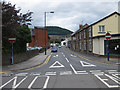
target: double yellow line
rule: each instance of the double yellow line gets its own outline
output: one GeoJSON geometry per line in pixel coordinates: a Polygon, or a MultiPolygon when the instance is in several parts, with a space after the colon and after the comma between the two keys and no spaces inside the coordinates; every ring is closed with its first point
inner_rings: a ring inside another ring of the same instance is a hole
{"type": "MultiPolygon", "coordinates": [[[[30,70],[41,67],[42,66],[46,64],[47,64],[50,59],[51,55],[50,54],[42,65],[41,63],[41,65],[30,68],[18,71],[19,72],[27,71],[30,70]]],[[[12,71],[6,71],[4,72],[0,72],[1,73],[7,73],[12,71]]]]}

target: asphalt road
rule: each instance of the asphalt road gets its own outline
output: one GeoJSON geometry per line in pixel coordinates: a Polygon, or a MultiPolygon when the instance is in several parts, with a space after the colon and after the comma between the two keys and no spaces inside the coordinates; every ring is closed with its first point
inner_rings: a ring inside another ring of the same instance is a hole
{"type": "Polygon", "coordinates": [[[68,50],[64,47],[58,49],[58,52],[54,53],[53,52],[51,56],[48,60],[45,65],[42,65],[36,68],[33,68],[18,72],[7,73],[2,75],[2,86],[1,84],[0,89],[3,88],[23,88],[36,89],[53,88],[115,88],[117,89],[120,85],[120,73],[118,70],[118,66],[114,66],[110,65],[97,63],[95,62],[91,62],[89,61],[74,55],[68,50]]]}

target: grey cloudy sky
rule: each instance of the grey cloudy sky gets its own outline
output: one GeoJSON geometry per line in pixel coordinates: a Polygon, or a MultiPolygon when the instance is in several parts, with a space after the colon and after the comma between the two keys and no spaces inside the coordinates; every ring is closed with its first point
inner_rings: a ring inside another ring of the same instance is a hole
{"type": "Polygon", "coordinates": [[[87,24],[85,23],[91,24],[112,13],[115,11],[118,11],[118,1],[120,1],[120,0],[4,0],[13,4],[17,4],[16,5],[17,8],[21,8],[21,12],[24,13],[25,13],[29,10],[33,12],[34,12],[32,16],[33,20],[32,22],[32,26],[29,27],[40,26],[44,26],[44,12],[48,12],[53,11],[56,13],[47,13],[47,26],[59,26],[70,30],[75,31],[79,29],[79,24],[87,24]]]}

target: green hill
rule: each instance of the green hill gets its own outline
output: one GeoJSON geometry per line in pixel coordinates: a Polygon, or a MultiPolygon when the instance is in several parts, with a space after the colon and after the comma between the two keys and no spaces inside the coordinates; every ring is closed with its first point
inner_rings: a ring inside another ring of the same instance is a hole
{"type": "Polygon", "coordinates": [[[73,33],[73,32],[67,29],[56,26],[48,26],[46,27],[48,31],[48,35],[69,35],[73,33]]]}

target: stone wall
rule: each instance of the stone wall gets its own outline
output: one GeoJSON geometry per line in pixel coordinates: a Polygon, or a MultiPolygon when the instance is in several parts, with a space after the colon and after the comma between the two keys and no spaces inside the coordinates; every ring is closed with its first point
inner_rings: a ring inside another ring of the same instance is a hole
{"type": "MultiPolygon", "coordinates": [[[[14,64],[22,62],[27,60],[39,54],[39,51],[37,50],[30,50],[32,51],[27,51],[23,53],[20,53],[14,54],[14,64]]],[[[2,53],[2,66],[9,65],[11,64],[11,53],[2,53]]]]}

